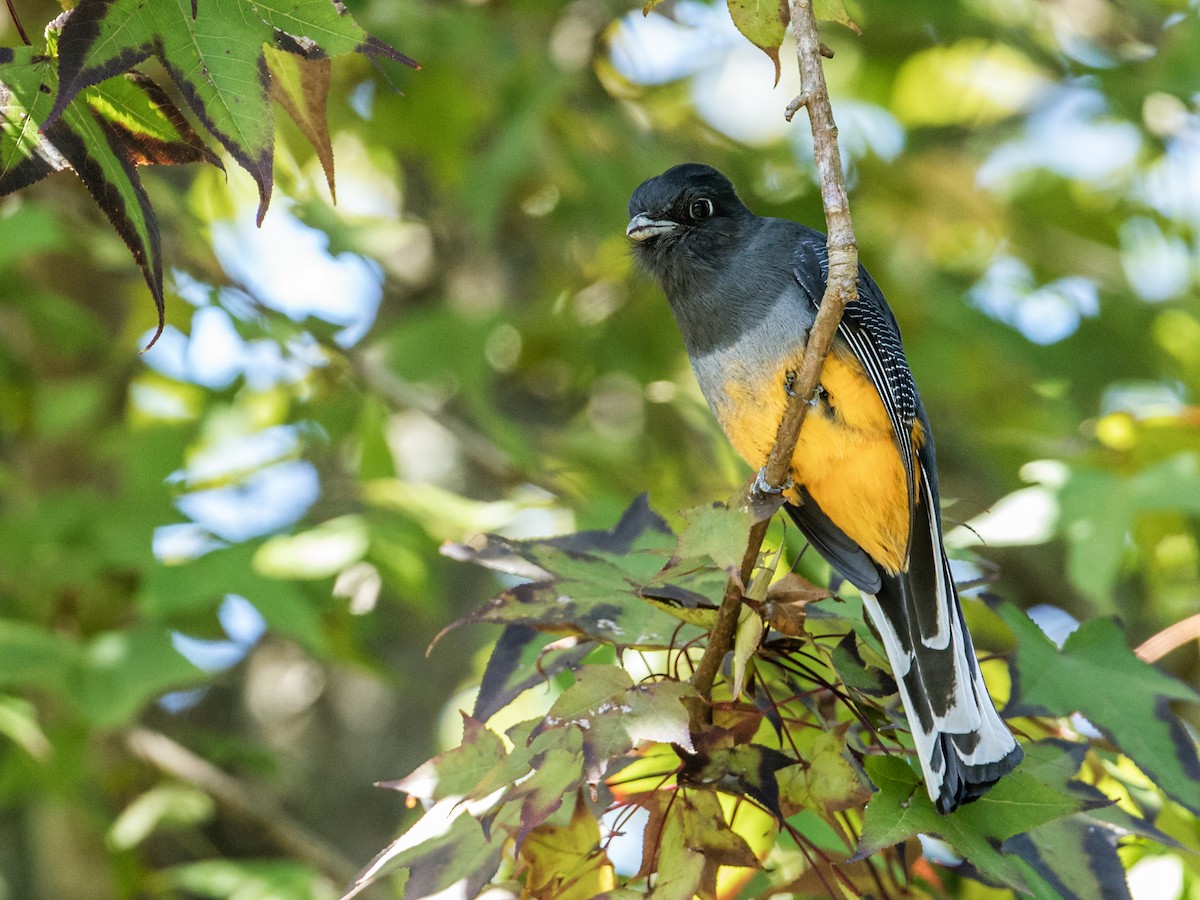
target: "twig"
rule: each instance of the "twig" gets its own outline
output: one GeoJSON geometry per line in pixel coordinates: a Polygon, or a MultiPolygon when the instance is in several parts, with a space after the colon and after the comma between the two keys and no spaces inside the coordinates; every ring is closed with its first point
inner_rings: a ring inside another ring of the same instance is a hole
{"type": "Polygon", "coordinates": [[[5,0],[10,17],[21,39],[26,46],[30,46],[31,42],[25,31],[13,4],[13,0],[5,0]]]}
{"type": "Polygon", "coordinates": [[[1135,654],[1144,661],[1152,664],[1184,644],[1192,640],[1200,640],[1200,614],[1196,614],[1170,626],[1148,639],[1137,648],[1135,654]]]}
{"type": "MultiPolygon", "coordinates": [[[[798,436],[846,304],[857,299],[858,256],[845,187],[834,122],[821,61],[821,44],[810,0],[791,0],[791,18],[795,35],[802,93],[790,103],[784,116],[789,120],[802,105],[808,110],[814,145],[814,152],[827,228],[829,270],[825,293],[805,349],[803,360],[793,385],[793,395],[782,420],[764,473],[768,483],[777,486],[787,481],[798,436]]],[[[753,525],[740,569],[740,580],[731,578],[726,587],[716,623],[692,681],[701,698],[691,706],[691,725],[694,732],[711,723],[711,690],[721,664],[733,643],[744,587],[749,584],[770,518],[753,525]]]]}
{"type": "Polygon", "coordinates": [[[282,851],[313,866],[338,884],[349,883],[355,876],[358,868],[337,850],[288,817],[271,797],[223,771],[163,734],[145,729],[135,729],[125,736],[125,743],[130,752],[162,772],[177,778],[206,792],[230,813],[257,826],[262,834],[282,851]]]}

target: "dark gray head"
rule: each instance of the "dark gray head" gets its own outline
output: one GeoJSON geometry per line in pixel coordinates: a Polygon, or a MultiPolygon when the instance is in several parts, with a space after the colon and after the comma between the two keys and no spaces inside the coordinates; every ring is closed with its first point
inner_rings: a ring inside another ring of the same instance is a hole
{"type": "Polygon", "coordinates": [[[712,167],[693,162],[673,167],[662,174],[644,182],[635,190],[629,205],[630,220],[626,233],[634,243],[635,255],[640,263],[667,285],[681,265],[706,267],[719,264],[728,252],[734,250],[740,224],[753,216],[737,195],[729,179],[712,167]]]}

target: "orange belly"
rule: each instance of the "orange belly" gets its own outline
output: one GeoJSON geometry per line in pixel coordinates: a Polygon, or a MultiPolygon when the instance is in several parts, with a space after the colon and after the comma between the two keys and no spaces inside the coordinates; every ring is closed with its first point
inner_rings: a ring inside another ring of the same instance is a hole
{"type": "MultiPolygon", "coordinates": [[[[893,574],[905,568],[910,518],[906,478],[889,419],[880,396],[860,364],[848,351],[837,349],[824,362],[821,383],[827,394],[822,404],[808,411],[792,461],[791,476],[796,485],[802,485],[825,514],[878,563],[893,574]]],[[[725,402],[718,405],[717,416],[736,450],[756,469],[765,464],[775,440],[778,426],[789,399],[784,388],[787,372],[799,369],[799,359],[768,373],[727,372],[723,388],[725,402]]],[[[919,446],[923,436],[918,422],[913,431],[914,446],[919,446]]],[[[790,501],[800,502],[795,489],[786,493],[790,501]]]]}

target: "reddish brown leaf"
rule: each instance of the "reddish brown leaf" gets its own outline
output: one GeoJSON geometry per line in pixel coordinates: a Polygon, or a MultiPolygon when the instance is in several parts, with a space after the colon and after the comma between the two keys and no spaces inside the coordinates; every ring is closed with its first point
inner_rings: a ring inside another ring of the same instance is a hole
{"type": "Polygon", "coordinates": [[[312,145],[322,166],[332,197],[336,203],[333,151],[326,118],[326,106],[333,62],[327,58],[309,58],[267,47],[266,58],[271,74],[271,95],[285,110],[312,145]]]}

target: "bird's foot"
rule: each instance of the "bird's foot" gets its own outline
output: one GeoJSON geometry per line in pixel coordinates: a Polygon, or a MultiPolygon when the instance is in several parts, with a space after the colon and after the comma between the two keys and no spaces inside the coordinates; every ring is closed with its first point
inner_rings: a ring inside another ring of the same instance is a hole
{"type": "MultiPolygon", "coordinates": [[[[797,396],[794,387],[797,378],[797,374],[794,370],[789,370],[785,373],[784,390],[786,395],[790,398],[797,396]]],[[[814,407],[820,405],[827,395],[825,388],[819,382],[814,388],[812,395],[806,402],[809,406],[814,407]]]]}
{"type": "Polygon", "coordinates": [[[779,496],[794,486],[794,482],[789,475],[785,484],[777,486],[770,484],[766,475],[766,468],[762,467],[758,472],[752,486],[752,490],[759,495],[768,496],[779,496]]]}

